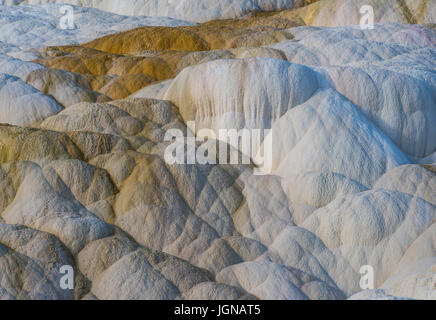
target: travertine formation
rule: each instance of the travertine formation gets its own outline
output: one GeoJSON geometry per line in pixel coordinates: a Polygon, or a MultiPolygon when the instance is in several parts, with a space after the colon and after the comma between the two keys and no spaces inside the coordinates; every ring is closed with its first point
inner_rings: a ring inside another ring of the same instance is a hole
{"type": "Polygon", "coordinates": [[[205,1],[183,0],[175,7],[171,1],[35,1],[5,0],[0,7],[0,299],[424,299],[436,299],[436,28],[436,7],[432,0],[347,1],[223,0],[205,1]],[[197,133],[202,129],[270,129],[254,152],[264,154],[264,144],[271,138],[272,171],[258,176],[256,164],[169,164],[164,155],[171,142],[164,137],[171,128],[192,134],[187,122],[195,121],[197,133]],[[75,30],[64,30],[57,26],[62,2],[75,5],[75,30]],[[362,30],[358,25],[361,4],[372,4],[375,14],[375,29],[362,30]],[[373,267],[375,290],[361,290],[361,266],[373,267]],[[62,289],[62,266],[71,266],[74,271],[74,289],[62,289]]]}
{"type": "Polygon", "coordinates": [[[176,1],[168,0],[125,0],[121,1],[115,0],[1,0],[7,4],[43,4],[47,3],[68,4],[77,5],[94,8],[123,15],[140,15],[156,17],[164,16],[169,17],[197,22],[204,22],[216,19],[228,19],[240,17],[250,12],[259,11],[273,11],[289,9],[318,1],[319,0],[218,0],[180,0],[176,1]]]}
{"type": "Polygon", "coordinates": [[[435,23],[434,19],[436,12],[436,8],[434,0],[386,0],[382,1],[378,0],[333,0],[325,1],[325,0],[313,4],[313,5],[302,8],[300,13],[302,18],[307,25],[322,26],[340,26],[354,24],[359,24],[362,15],[360,10],[364,5],[371,6],[374,13],[374,20],[379,23],[403,22],[412,24],[435,23]]]}

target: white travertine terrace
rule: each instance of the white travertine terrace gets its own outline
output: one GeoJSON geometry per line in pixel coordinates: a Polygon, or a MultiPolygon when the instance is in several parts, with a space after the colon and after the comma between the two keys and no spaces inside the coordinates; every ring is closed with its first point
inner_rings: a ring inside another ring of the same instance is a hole
{"type": "Polygon", "coordinates": [[[168,1],[87,1],[1,1],[0,12],[0,299],[435,299],[436,258],[436,29],[430,24],[436,22],[435,6],[429,1],[409,1],[388,11],[382,4],[396,1],[368,1],[380,15],[373,30],[361,30],[352,12],[360,1],[323,0],[298,9],[307,25],[283,30],[290,38],[276,43],[263,43],[253,48],[243,45],[219,50],[162,50],[163,55],[187,54],[177,65],[177,72],[138,90],[136,72],[145,72],[143,57],[150,57],[152,72],[169,62],[153,51],[113,53],[115,46],[99,50],[80,44],[110,34],[146,26],[167,26],[175,29],[212,19],[238,17],[252,10],[276,10],[293,8],[292,1],[211,1],[185,0],[174,6],[168,1]],[[175,128],[187,131],[186,122],[195,120],[197,129],[272,129],[273,174],[257,176],[250,165],[169,165],[164,161],[165,132],[175,128]],[[66,2],[95,8],[76,7],[76,30],[58,29],[59,6],[66,2]],[[359,268],[364,265],[374,266],[376,290],[361,291],[359,268]],[[71,265],[76,272],[74,290],[59,289],[60,266],[71,265]],[[113,90],[124,94],[124,99],[110,99],[113,90]],[[100,71],[96,56],[109,71],[100,71]]]}

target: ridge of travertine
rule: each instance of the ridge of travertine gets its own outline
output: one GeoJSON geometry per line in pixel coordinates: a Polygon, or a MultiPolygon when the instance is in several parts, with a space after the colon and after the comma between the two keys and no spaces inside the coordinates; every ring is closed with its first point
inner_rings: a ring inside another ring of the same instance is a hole
{"type": "MultiPolygon", "coordinates": [[[[42,21],[61,5],[2,6],[0,62],[0,298],[9,299],[393,299],[404,298],[435,299],[432,281],[436,272],[436,31],[426,22],[434,22],[435,14],[426,1],[408,2],[397,13],[388,12],[372,31],[338,24],[357,24],[338,15],[361,2],[352,0],[328,21],[326,12],[345,1],[320,1],[301,9],[264,14],[254,13],[241,19],[213,21],[197,25],[166,18],[127,17],[88,8],[80,8],[79,25],[91,15],[97,15],[94,28],[72,31],[68,37],[53,25],[42,21]],[[253,175],[253,165],[171,165],[165,162],[165,134],[170,128],[187,132],[186,122],[195,120],[197,128],[269,129],[274,141],[272,175],[253,175]],[[376,290],[359,291],[362,265],[374,266],[376,290]],[[75,290],[60,290],[60,267],[70,265],[75,271],[75,290]],[[32,24],[45,35],[32,39],[32,30],[21,23],[33,12],[32,24]],[[312,26],[301,25],[307,14],[313,16],[312,26]],[[106,27],[115,21],[119,25],[108,31],[106,27]],[[405,11],[410,13],[408,22],[403,20],[405,11]],[[141,42],[128,41],[132,35],[141,42]]],[[[264,2],[282,5],[286,1],[264,2]]]]}

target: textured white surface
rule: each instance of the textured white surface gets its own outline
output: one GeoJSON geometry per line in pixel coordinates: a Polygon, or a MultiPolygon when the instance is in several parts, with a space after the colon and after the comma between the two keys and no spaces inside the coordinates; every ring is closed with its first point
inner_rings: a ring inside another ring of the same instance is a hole
{"type": "MultiPolygon", "coordinates": [[[[417,164],[436,162],[436,36],[432,29],[417,25],[383,24],[364,32],[354,27],[303,27],[289,30],[296,38],[258,50],[240,49],[233,59],[221,59],[184,69],[176,78],[144,88],[132,96],[165,98],[171,101],[133,98],[109,102],[91,89],[85,76],[43,67],[33,62],[41,45],[83,42],[105,34],[148,24],[176,25],[180,22],[164,18],[122,17],[88,8],[77,8],[79,29],[67,32],[56,27],[58,6],[0,7],[0,122],[22,126],[0,125],[0,299],[70,299],[83,296],[87,299],[178,299],[182,298],[343,299],[391,299],[406,298],[434,299],[436,243],[436,189],[434,168],[417,164]],[[165,131],[174,127],[186,130],[185,122],[194,119],[198,128],[272,129],[274,175],[255,176],[249,166],[193,165],[168,165],[163,159],[165,131]],[[58,289],[59,265],[72,264],[77,272],[77,291],[67,292],[58,289]],[[361,265],[374,266],[376,287],[382,290],[360,292],[361,265]]],[[[184,2],[180,12],[196,19],[210,2],[184,2]]],[[[94,6],[113,11],[128,10],[127,2],[94,1],[94,6]]],[[[214,1],[210,14],[224,16],[230,13],[222,10],[227,2],[214,1]]],[[[239,2],[230,14],[238,15],[256,2],[239,2]]],[[[167,2],[159,2],[158,13],[168,11],[167,2]]]]}
{"type": "Polygon", "coordinates": [[[170,26],[191,25],[192,23],[177,20],[165,17],[147,17],[141,16],[135,17],[123,16],[98,10],[92,8],[78,7],[74,7],[74,19],[75,29],[69,30],[60,29],[60,20],[63,15],[60,10],[63,5],[53,4],[48,4],[41,6],[0,6],[0,41],[25,48],[38,48],[51,45],[66,45],[83,43],[105,35],[129,30],[137,27],[146,26],[170,26]]]}
{"type": "Polygon", "coordinates": [[[284,9],[288,9],[293,7],[293,1],[285,0],[200,0],[182,0],[175,2],[171,0],[124,0],[122,1],[114,0],[20,0],[6,0],[6,4],[17,4],[22,3],[33,4],[56,3],[65,3],[90,7],[123,15],[129,15],[134,16],[141,15],[155,17],[164,16],[184,20],[199,22],[203,22],[215,19],[225,19],[239,17],[251,11],[270,11],[284,9]]]}
{"type": "Polygon", "coordinates": [[[25,125],[40,121],[51,115],[55,114],[63,109],[62,107],[52,98],[45,95],[16,77],[0,73],[0,123],[5,123],[17,125],[25,125]]]}

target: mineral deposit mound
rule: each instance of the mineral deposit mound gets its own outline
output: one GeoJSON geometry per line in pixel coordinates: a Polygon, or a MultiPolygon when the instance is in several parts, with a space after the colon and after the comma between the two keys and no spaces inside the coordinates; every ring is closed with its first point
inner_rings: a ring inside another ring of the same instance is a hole
{"type": "Polygon", "coordinates": [[[376,299],[436,299],[436,0],[105,0],[0,0],[0,299],[189,299],[274,299],[287,300],[376,299]]]}

